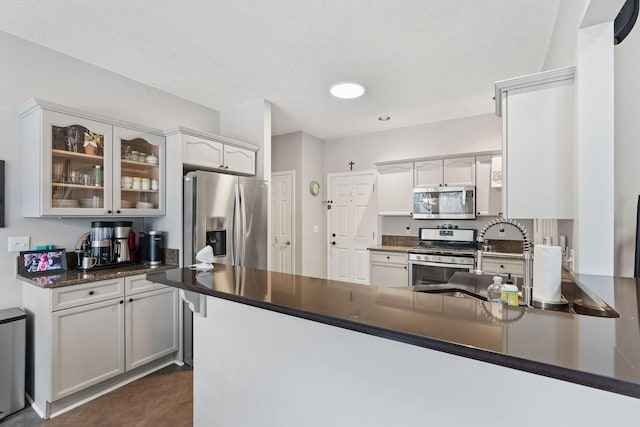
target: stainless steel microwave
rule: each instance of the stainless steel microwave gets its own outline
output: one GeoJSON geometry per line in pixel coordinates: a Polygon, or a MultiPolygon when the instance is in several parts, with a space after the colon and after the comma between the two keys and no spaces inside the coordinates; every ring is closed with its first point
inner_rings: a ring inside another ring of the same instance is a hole
{"type": "Polygon", "coordinates": [[[441,187],[432,187],[414,188],[413,193],[413,219],[475,219],[475,186],[470,186],[450,187],[445,186],[441,187]]]}

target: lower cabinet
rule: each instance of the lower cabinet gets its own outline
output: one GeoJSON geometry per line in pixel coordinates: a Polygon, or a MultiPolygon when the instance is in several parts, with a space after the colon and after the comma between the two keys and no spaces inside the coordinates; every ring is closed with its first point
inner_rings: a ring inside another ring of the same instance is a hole
{"type": "Polygon", "coordinates": [[[494,275],[498,270],[501,275],[511,274],[513,277],[524,278],[524,259],[516,259],[500,257],[492,257],[486,253],[483,253],[482,264],[482,269],[484,273],[494,275]]]}
{"type": "Polygon", "coordinates": [[[58,399],[125,372],[124,343],[125,331],[123,301],[120,299],[88,304],[51,313],[52,319],[53,350],[52,365],[52,400],[58,399]]]}
{"type": "Polygon", "coordinates": [[[405,253],[394,252],[374,251],[370,257],[370,284],[375,286],[384,287],[395,287],[408,286],[408,255],[405,253]]]}
{"type": "Polygon", "coordinates": [[[145,275],[140,275],[51,289],[43,289],[26,283],[23,294],[25,309],[30,313],[33,339],[33,365],[28,375],[32,377],[33,387],[28,393],[37,407],[48,417],[50,404],[60,399],[178,351],[179,323],[179,301],[176,289],[145,281],[145,275]]]}
{"type": "Polygon", "coordinates": [[[178,301],[175,288],[167,288],[138,294],[128,297],[125,306],[125,369],[130,370],[178,350],[178,301]]]}

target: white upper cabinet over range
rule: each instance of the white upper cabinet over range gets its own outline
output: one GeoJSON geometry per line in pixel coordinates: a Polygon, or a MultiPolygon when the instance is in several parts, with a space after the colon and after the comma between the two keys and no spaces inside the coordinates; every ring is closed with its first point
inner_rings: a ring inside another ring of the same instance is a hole
{"type": "Polygon", "coordinates": [[[471,156],[470,157],[450,158],[430,160],[415,162],[415,187],[461,186],[470,185],[475,185],[475,157],[471,156]]]}
{"type": "Polygon", "coordinates": [[[574,79],[575,69],[571,67],[539,73],[522,77],[496,82],[496,114],[503,119],[503,206],[505,218],[573,219],[573,166],[574,124],[574,79]]]}
{"type": "Polygon", "coordinates": [[[249,176],[255,175],[257,146],[240,141],[183,127],[176,127],[166,131],[165,134],[168,138],[181,137],[182,149],[182,163],[187,166],[195,168],[249,176]]]}

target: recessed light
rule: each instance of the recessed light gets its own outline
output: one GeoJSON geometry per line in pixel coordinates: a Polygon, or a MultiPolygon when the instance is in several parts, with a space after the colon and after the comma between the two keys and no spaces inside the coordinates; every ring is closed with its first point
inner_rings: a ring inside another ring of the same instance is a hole
{"type": "Polygon", "coordinates": [[[334,84],[330,89],[330,93],[335,97],[345,99],[352,99],[357,98],[361,96],[365,93],[365,88],[360,84],[352,82],[344,82],[342,83],[334,84]]]}
{"type": "Polygon", "coordinates": [[[378,119],[380,121],[387,121],[391,119],[391,117],[389,116],[379,116],[378,119]]]}

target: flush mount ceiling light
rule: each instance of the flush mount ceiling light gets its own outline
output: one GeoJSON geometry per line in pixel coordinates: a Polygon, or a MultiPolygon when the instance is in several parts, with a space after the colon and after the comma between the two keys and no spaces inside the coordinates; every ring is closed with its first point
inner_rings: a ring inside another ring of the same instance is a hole
{"type": "Polygon", "coordinates": [[[365,93],[365,88],[360,84],[352,82],[341,82],[333,85],[330,89],[330,93],[335,97],[343,99],[352,99],[357,98],[361,96],[365,93]]]}
{"type": "Polygon", "coordinates": [[[390,116],[386,116],[382,115],[384,116],[379,116],[378,119],[380,121],[387,121],[391,119],[391,117],[390,116]]]}

